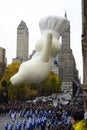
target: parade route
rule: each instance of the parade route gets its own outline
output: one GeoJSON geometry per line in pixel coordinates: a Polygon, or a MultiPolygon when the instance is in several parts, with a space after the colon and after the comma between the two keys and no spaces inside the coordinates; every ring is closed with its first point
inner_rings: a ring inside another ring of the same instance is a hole
{"type": "Polygon", "coordinates": [[[5,120],[6,121],[10,122],[8,121],[10,121],[8,117],[6,116],[0,116],[0,130],[5,130],[4,127],[5,120]]]}

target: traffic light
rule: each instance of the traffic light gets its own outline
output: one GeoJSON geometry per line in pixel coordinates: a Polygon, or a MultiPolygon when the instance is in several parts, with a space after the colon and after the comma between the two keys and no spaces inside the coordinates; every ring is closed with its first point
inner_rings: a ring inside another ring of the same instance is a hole
{"type": "Polygon", "coordinates": [[[8,101],[8,91],[3,89],[1,89],[0,92],[0,103],[6,103],[7,105],[8,101]]]}
{"type": "Polygon", "coordinates": [[[4,79],[1,84],[2,84],[2,89],[0,91],[0,103],[6,103],[7,105],[8,101],[8,96],[7,83],[4,79]]]}

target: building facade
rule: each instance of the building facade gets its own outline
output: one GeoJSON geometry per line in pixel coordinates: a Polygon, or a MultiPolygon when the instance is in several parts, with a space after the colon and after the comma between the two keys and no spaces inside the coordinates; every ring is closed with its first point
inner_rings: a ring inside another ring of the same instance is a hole
{"type": "Polygon", "coordinates": [[[23,60],[24,59],[17,57],[15,58],[14,59],[13,57],[12,62],[21,62],[22,64],[23,60]]]}
{"type": "Polygon", "coordinates": [[[5,70],[7,63],[6,54],[6,50],[4,48],[0,47],[0,79],[3,74],[5,70]]]}
{"type": "MultiPolygon", "coordinates": [[[[78,72],[76,68],[76,66],[75,59],[73,55],[72,50],[70,47],[70,21],[69,23],[68,19],[66,24],[67,28],[65,32],[62,36],[62,42],[61,49],[58,55],[59,72],[59,75],[62,81],[62,90],[68,90],[68,91],[72,89],[72,83],[74,79],[77,80],[78,76],[78,72]]],[[[65,17],[67,18],[67,16],[65,12],[65,17]]]]}
{"type": "Polygon", "coordinates": [[[82,49],[83,63],[83,87],[84,93],[86,97],[85,107],[87,111],[87,0],[82,0],[82,49]]]}
{"type": "Polygon", "coordinates": [[[28,27],[27,27],[25,22],[23,21],[22,20],[18,26],[17,31],[17,50],[16,57],[22,59],[24,61],[28,60],[29,50],[29,42],[28,44],[29,40],[29,36],[28,27]]]}

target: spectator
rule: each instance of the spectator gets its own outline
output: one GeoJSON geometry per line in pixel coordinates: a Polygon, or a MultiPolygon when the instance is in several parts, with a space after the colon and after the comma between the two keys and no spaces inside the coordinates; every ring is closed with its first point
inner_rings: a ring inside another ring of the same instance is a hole
{"type": "Polygon", "coordinates": [[[85,112],[84,114],[84,118],[86,121],[86,125],[87,123],[87,112],[85,112]]]}
{"type": "Polygon", "coordinates": [[[48,130],[50,130],[50,128],[51,122],[49,121],[48,120],[47,125],[48,130]]]}
{"type": "Polygon", "coordinates": [[[75,130],[87,130],[86,120],[84,118],[84,112],[82,111],[75,111],[77,112],[73,112],[71,115],[72,119],[71,118],[72,125],[74,129],[75,130]]]}

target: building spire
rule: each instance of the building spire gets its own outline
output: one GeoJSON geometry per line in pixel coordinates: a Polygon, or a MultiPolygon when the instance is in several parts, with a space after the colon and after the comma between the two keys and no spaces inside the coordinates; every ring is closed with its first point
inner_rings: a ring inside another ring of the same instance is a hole
{"type": "Polygon", "coordinates": [[[65,9],[65,16],[64,14],[65,18],[67,18],[67,14],[65,9]]]}

